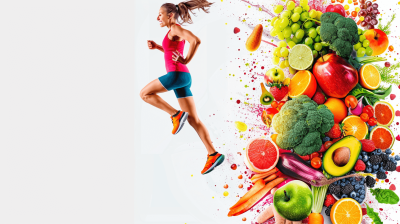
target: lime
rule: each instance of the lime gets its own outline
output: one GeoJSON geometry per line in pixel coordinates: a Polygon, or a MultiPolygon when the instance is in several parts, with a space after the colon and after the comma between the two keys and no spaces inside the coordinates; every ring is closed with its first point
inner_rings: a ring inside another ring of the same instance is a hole
{"type": "Polygon", "coordinates": [[[313,53],[311,49],[311,48],[304,44],[299,44],[295,46],[291,49],[291,50],[288,58],[290,67],[291,67],[296,70],[305,70],[312,66],[313,60],[314,60],[313,53]]]}

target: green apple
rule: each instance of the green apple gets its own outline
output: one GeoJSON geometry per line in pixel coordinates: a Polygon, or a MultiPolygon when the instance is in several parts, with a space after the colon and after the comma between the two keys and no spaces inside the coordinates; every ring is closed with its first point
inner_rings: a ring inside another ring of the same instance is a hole
{"type": "Polygon", "coordinates": [[[270,69],[267,73],[270,78],[271,79],[272,79],[274,83],[279,83],[283,82],[285,78],[283,70],[278,68],[279,69],[275,68],[271,68],[273,69],[270,69]]]}
{"type": "Polygon", "coordinates": [[[312,193],[310,189],[307,184],[302,181],[298,180],[294,180],[283,186],[276,191],[273,197],[273,202],[275,210],[284,218],[293,221],[300,221],[308,217],[311,212],[312,206],[312,193]]]}

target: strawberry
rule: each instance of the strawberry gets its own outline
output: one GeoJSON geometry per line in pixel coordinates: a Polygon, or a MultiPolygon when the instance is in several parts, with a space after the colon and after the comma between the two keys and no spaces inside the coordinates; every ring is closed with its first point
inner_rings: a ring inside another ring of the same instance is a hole
{"type": "Polygon", "coordinates": [[[362,150],[366,152],[371,152],[375,150],[376,148],[374,142],[371,140],[364,139],[359,141],[362,143],[362,150]]]}
{"type": "Polygon", "coordinates": [[[272,94],[276,101],[281,101],[288,93],[288,86],[284,86],[280,85],[280,86],[272,84],[275,85],[270,88],[270,93],[272,94]]]}
{"type": "Polygon", "coordinates": [[[328,194],[326,197],[325,201],[324,202],[324,206],[328,207],[333,204],[337,201],[331,194],[328,194]]]}
{"type": "Polygon", "coordinates": [[[333,139],[335,138],[339,138],[341,136],[342,132],[341,128],[339,124],[335,123],[333,127],[327,132],[326,131],[325,135],[333,139]]]}
{"type": "Polygon", "coordinates": [[[237,27],[235,27],[234,30],[234,34],[236,34],[240,32],[240,29],[237,27]]]}
{"type": "Polygon", "coordinates": [[[357,171],[364,171],[366,167],[365,163],[361,160],[357,160],[357,161],[354,168],[356,172],[357,171]]]}
{"type": "Polygon", "coordinates": [[[316,92],[312,99],[313,100],[319,105],[322,104],[326,103],[325,102],[325,98],[324,94],[323,94],[320,92],[316,92]]]}

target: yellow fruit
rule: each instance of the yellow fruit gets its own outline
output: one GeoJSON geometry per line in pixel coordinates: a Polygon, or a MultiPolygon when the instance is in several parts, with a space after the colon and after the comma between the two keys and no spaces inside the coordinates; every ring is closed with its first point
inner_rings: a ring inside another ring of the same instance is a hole
{"type": "Polygon", "coordinates": [[[237,129],[241,132],[243,132],[247,130],[247,125],[244,123],[239,121],[235,121],[235,125],[237,129]]]}
{"type": "Polygon", "coordinates": [[[291,80],[290,78],[286,78],[283,83],[285,85],[289,85],[291,80]]]}
{"type": "Polygon", "coordinates": [[[339,200],[332,206],[330,216],[331,222],[334,224],[344,224],[348,223],[355,224],[360,224],[362,220],[362,210],[360,204],[355,200],[351,198],[344,198],[339,200]]]}
{"type": "Polygon", "coordinates": [[[379,87],[381,82],[381,78],[380,74],[378,70],[374,65],[370,64],[364,64],[360,69],[360,84],[365,88],[370,90],[374,90],[378,88],[379,87]]]}

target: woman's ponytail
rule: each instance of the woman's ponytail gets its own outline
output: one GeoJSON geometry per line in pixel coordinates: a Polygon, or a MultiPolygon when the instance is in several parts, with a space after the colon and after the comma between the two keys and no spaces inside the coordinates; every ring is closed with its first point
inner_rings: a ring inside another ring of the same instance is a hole
{"type": "Polygon", "coordinates": [[[208,9],[213,3],[211,3],[206,0],[190,0],[188,1],[179,3],[178,5],[175,5],[171,3],[166,3],[161,6],[165,8],[168,14],[169,13],[173,13],[175,14],[174,18],[177,20],[179,16],[181,20],[180,24],[185,23],[187,23],[192,24],[193,22],[190,13],[195,14],[193,11],[195,9],[202,10],[207,13],[209,12],[208,9]]]}

